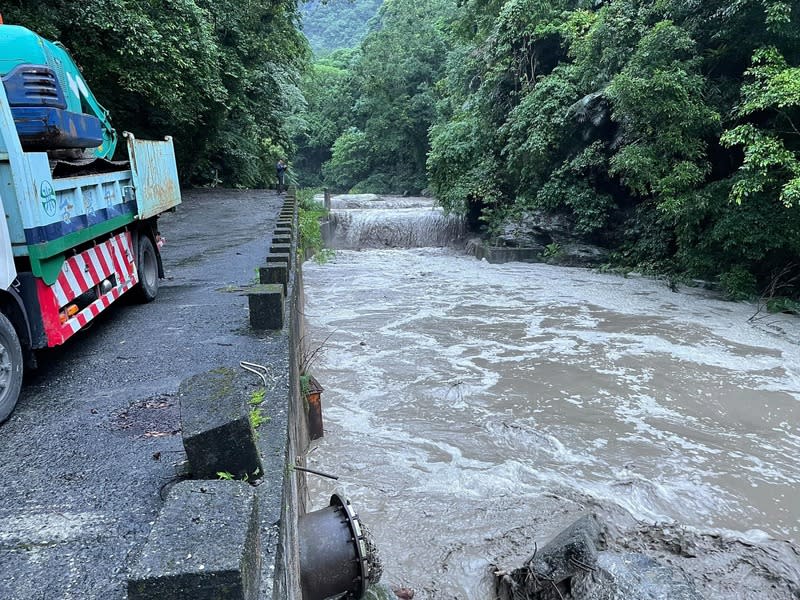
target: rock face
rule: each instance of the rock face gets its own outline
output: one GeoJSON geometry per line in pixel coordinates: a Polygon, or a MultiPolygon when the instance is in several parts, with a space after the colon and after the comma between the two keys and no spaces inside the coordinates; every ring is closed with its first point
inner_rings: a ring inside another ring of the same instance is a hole
{"type": "Polygon", "coordinates": [[[540,211],[533,211],[524,214],[519,220],[507,220],[502,227],[502,233],[498,238],[498,245],[513,247],[540,248],[544,250],[549,244],[563,244],[575,240],[571,224],[565,215],[550,215],[540,211]]]}
{"type": "Polygon", "coordinates": [[[532,555],[523,567],[510,571],[494,568],[495,595],[500,600],[703,600],[694,586],[682,573],[661,564],[644,554],[601,551],[605,544],[604,526],[593,516],[589,515],[580,518],[532,555]]]}
{"type": "Polygon", "coordinates": [[[567,216],[548,214],[542,211],[532,211],[524,214],[521,218],[507,221],[502,225],[502,232],[497,238],[495,245],[471,243],[466,250],[479,258],[495,264],[510,262],[542,262],[566,266],[587,267],[598,266],[608,261],[609,251],[602,247],[587,243],[578,235],[574,233],[572,224],[567,216]]]}
{"type": "Polygon", "coordinates": [[[566,266],[598,266],[608,261],[609,257],[609,251],[601,247],[589,244],[574,242],[560,245],[552,256],[546,261],[554,264],[558,264],[566,266]]]}
{"type": "Polygon", "coordinates": [[[574,232],[569,218],[564,215],[551,215],[539,210],[525,213],[520,219],[505,221],[495,246],[484,245],[474,253],[479,259],[484,258],[491,263],[518,262],[543,262],[571,267],[593,267],[608,261],[608,250],[585,242],[581,237],[574,232]]]}

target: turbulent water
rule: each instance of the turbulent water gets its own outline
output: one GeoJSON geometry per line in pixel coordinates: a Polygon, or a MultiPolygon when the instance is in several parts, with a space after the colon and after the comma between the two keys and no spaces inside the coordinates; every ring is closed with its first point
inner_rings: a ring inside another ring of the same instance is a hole
{"type": "MultiPolygon", "coordinates": [[[[484,583],[489,564],[523,559],[583,510],[594,509],[615,524],[616,546],[654,553],[692,574],[708,598],[789,598],[799,594],[797,542],[800,538],[800,425],[800,352],[795,321],[775,317],[747,323],[755,307],[716,300],[697,290],[670,291],[663,283],[538,264],[490,265],[449,249],[339,250],[331,263],[305,265],[306,311],[312,346],[324,346],[312,370],[324,387],[326,436],[309,455],[309,465],[341,475],[340,483],[374,533],[386,564],[385,580],[417,589],[418,598],[488,598],[484,583]]],[[[312,483],[315,504],[322,505],[332,485],[316,478],[312,483]]]]}
{"type": "Polygon", "coordinates": [[[446,215],[432,198],[379,197],[374,195],[352,195],[348,196],[333,196],[331,204],[330,223],[327,228],[326,243],[329,247],[354,249],[396,247],[442,247],[451,245],[463,237],[465,230],[463,220],[453,215],[446,215]]]}

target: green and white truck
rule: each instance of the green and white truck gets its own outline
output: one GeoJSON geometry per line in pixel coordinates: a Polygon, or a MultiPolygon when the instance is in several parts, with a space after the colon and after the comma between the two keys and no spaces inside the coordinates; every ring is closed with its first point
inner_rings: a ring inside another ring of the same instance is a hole
{"type": "Polygon", "coordinates": [[[126,132],[127,158],[121,161],[110,161],[117,139],[107,114],[93,96],[75,64],[64,49],[21,27],[0,24],[0,187],[0,200],[6,219],[0,219],[0,423],[8,418],[18,401],[25,368],[36,366],[36,350],[62,345],[128,291],[146,302],[155,299],[160,279],[163,275],[157,217],[182,202],[172,140],[142,142],[126,132]]]}

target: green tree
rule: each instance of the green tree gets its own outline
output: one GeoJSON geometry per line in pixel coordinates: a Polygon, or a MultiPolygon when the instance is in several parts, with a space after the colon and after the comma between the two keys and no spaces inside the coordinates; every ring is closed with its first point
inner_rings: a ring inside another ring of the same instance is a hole
{"type": "Polygon", "coordinates": [[[301,96],[297,93],[300,74],[309,57],[307,44],[297,28],[298,13],[295,3],[289,0],[236,2],[229,0],[213,3],[208,0],[86,0],[80,3],[63,0],[9,0],[3,11],[6,22],[22,24],[49,38],[63,42],[71,50],[96,96],[110,110],[115,127],[146,137],[174,136],[181,175],[185,181],[200,184],[215,181],[233,185],[259,185],[269,183],[273,175],[269,165],[276,157],[292,150],[290,116],[301,96]]]}
{"type": "MultiPolygon", "coordinates": [[[[348,63],[335,65],[326,59],[317,63],[314,80],[308,81],[305,89],[313,101],[308,120],[313,127],[306,133],[307,143],[301,159],[308,169],[313,169],[322,153],[318,145],[331,131],[342,137],[341,141],[333,140],[331,156],[322,169],[325,184],[342,189],[383,192],[418,192],[426,187],[426,161],[429,148],[428,131],[436,115],[434,89],[443,72],[444,61],[448,50],[445,33],[455,7],[453,0],[426,0],[422,2],[407,0],[389,0],[382,5],[373,31],[367,35],[357,50],[347,54],[348,63]],[[347,173],[355,164],[365,166],[365,170],[347,173]],[[368,162],[362,160],[363,148],[368,148],[368,162]]],[[[313,173],[304,173],[305,180],[313,180],[313,173]]],[[[333,55],[334,62],[342,56],[333,55]]]]}
{"type": "Polygon", "coordinates": [[[746,122],[724,133],[722,143],[729,146],[741,145],[744,150],[744,161],[739,170],[739,177],[732,189],[732,198],[739,203],[745,202],[764,194],[778,195],[785,207],[792,207],[800,203],[800,91],[800,67],[790,67],[775,47],[758,49],[754,55],[753,66],[746,73],[748,79],[742,87],[742,102],[736,111],[737,117],[746,118],[760,117],[760,122],[746,122]]]}
{"type": "Polygon", "coordinates": [[[376,16],[384,0],[310,0],[301,5],[302,23],[302,29],[316,55],[324,56],[337,50],[356,47],[367,34],[371,20],[376,16]]]}
{"type": "Polygon", "coordinates": [[[297,147],[297,159],[294,165],[299,174],[300,184],[306,187],[317,187],[322,185],[322,165],[331,158],[334,143],[352,124],[352,107],[355,101],[349,65],[357,51],[346,49],[337,51],[323,58],[317,59],[304,76],[301,87],[306,103],[303,127],[296,132],[294,141],[297,147]]]}

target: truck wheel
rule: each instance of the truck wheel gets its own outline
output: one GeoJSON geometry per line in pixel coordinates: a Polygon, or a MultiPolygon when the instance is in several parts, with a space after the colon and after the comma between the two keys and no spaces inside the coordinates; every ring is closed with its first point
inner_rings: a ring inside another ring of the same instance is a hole
{"type": "Polygon", "coordinates": [[[159,283],[158,260],[156,251],[150,238],[144,234],[139,237],[138,250],[138,265],[139,283],[136,289],[137,296],[140,301],[145,303],[153,301],[156,297],[158,293],[159,283]]]}
{"type": "Polygon", "coordinates": [[[0,423],[6,420],[16,405],[22,384],[24,363],[20,341],[12,323],[0,312],[0,423]]]}

